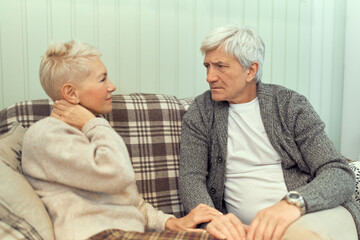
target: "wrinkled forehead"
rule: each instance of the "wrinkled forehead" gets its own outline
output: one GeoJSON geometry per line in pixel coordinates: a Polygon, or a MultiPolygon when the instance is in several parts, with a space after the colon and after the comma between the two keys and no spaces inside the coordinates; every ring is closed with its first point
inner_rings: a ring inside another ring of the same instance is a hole
{"type": "Polygon", "coordinates": [[[217,47],[212,49],[205,52],[204,61],[204,63],[217,62],[225,62],[234,61],[238,62],[237,58],[225,51],[224,47],[220,45],[220,46],[217,47]]]}

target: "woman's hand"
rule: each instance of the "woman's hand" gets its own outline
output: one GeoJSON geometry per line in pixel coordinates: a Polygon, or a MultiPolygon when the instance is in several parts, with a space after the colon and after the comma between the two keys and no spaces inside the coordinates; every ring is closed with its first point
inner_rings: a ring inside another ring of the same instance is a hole
{"type": "Polygon", "coordinates": [[[215,209],[207,205],[203,204],[199,204],[199,205],[190,211],[190,213],[185,216],[181,218],[172,218],[168,219],[165,225],[166,230],[167,229],[179,231],[198,231],[202,232],[206,230],[202,229],[195,229],[195,227],[199,224],[208,222],[212,220],[218,216],[222,216],[222,213],[215,209]]]}
{"type": "Polygon", "coordinates": [[[95,118],[95,115],[85,108],[78,104],[73,104],[68,102],[64,100],[57,100],[59,101],[55,101],[53,105],[53,109],[50,116],[60,120],[80,130],[82,129],[82,128],[90,119],[95,118]]]}
{"type": "Polygon", "coordinates": [[[234,240],[245,240],[246,238],[248,226],[243,224],[234,214],[230,213],[227,213],[229,214],[219,216],[214,219],[207,225],[206,230],[208,233],[219,239],[234,240]]]}

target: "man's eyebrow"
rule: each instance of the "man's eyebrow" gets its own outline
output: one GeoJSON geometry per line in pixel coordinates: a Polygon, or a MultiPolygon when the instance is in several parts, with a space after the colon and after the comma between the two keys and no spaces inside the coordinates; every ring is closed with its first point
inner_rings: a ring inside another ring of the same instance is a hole
{"type": "Polygon", "coordinates": [[[206,64],[212,63],[210,64],[219,65],[226,65],[228,64],[222,61],[210,62],[205,61],[203,62],[204,66],[206,64]]]}
{"type": "Polygon", "coordinates": [[[227,64],[221,61],[215,61],[217,62],[213,62],[213,64],[218,65],[222,65],[227,64]]]}

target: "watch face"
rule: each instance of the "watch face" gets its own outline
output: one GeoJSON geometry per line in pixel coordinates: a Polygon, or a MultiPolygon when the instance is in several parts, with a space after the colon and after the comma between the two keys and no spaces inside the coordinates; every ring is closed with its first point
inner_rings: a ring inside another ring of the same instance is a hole
{"type": "Polygon", "coordinates": [[[295,193],[291,193],[287,196],[292,199],[296,199],[299,198],[299,194],[295,193]]]}

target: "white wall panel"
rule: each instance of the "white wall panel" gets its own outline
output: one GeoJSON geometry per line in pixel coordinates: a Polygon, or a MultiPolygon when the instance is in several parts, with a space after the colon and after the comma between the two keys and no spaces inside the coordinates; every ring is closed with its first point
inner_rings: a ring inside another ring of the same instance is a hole
{"type": "Polygon", "coordinates": [[[0,14],[1,46],[2,61],[1,72],[1,79],[3,90],[1,94],[4,102],[4,106],[27,98],[28,92],[27,94],[28,86],[27,82],[28,76],[27,77],[28,66],[24,66],[26,54],[24,51],[24,36],[26,28],[23,24],[23,5],[23,1],[19,0],[15,0],[11,1],[0,1],[0,14]]]}
{"type": "MultiPolygon", "coordinates": [[[[139,54],[140,50],[139,45],[139,41],[140,36],[139,29],[139,0],[121,0],[119,6],[119,26],[120,30],[119,37],[120,44],[119,51],[120,61],[117,67],[119,70],[119,79],[120,83],[117,87],[117,92],[128,93],[140,91],[140,70],[141,70],[139,54]]],[[[117,69],[108,69],[109,73],[112,74],[111,72],[117,69]]]]}
{"type": "Polygon", "coordinates": [[[282,84],[307,96],[327,125],[326,129],[336,146],[340,147],[343,76],[345,13],[345,1],[325,0],[163,0],[0,0],[0,109],[19,101],[29,99],[46,98],[38,79],[38,71],[40,59],[50,42],[75,39],[89,43],[99,48],[103,53],[103,60],[108,69],[110,78],[117,87],[117,93],[145,92],[165,93],[181,97],[196,96],[207,89],[205,69],[202,64],[203,58],[199,50],[201,42],[206,34],[215,27],[229,23],[236,23],[253,27],[263,38],[266,45],[266,54],[263,72],[263,82],[282,84]]]}
{"type": "MultiPolygon", "coordinates": [[[[245,0],[228,0],[229,18],[229,22],[231,23],[235,23],[241,25],[245,24],[244,23],[244,9],[245,0]]],[[[264,2],[268,2],[272,0],[264,0],[264,2]]]]}
{"type": "Polygon", "coordinates": [[[360,80],[359,82],[360,70],[358,59],[360,55],[360,47],[359,43],[360,35],[359,29],[360,17],[359,13],[360,11],[360,2],[357,0],[348,0],[347,3],[346,29],[345,34],[346,38],[345,58],[345,65],[346,67],[344,71],[344,92],[342,124],[341,141],[341,153],[354,160],[360,161],[360,106],[359,108],[360,100],[360,80]]]}
{"type": "Polygon", "coordinates": [[[196,65],[195,59],[197,48],[196,50],[195,35],[195,1],[191,0],[178,0],[178,50],[177,54],[178,62],[178,85],[177,85],[179,96],[187,97],[196,95],[195,87],[196,85],[195,72],[195,68],[199,65],[196,65]]]}
{"type": "MultiPolygon", "coordinates": [[[[218,2],[214,3],[210,1],[211,4],[206,4],[210,2],[207,0],[198,0],[195,7],[196,9],[196,20],[195,37],[194,39],[195,43],[194,50],[195,56],[195,60],[194,64],[196,65],[194,78],[193,81],[195,85],[194,93],[198,93],[203,92],[208,89],[208,85],[206,81],[206,72],[205,68],[203,64],[204,57],[200,51],[201,43],[204,37],[212,30],[214,22],[213,23],[214,17],[214,11],[217,12],[217,8],[218,2]]],[[[224,8],[220,11],[227,11],[227,7],[225,10],[224,8]]]]}
{"type": "Polygon", "coordinates": [[[273,10],[274,6],[272,0],[262,0],[260,5],[259,3],[259,20],[258,31],[266,45],[265,48],[265,58],[263,66],[263,81],[266,82],[270,82],[271,80],[273,62],[272,60],[273,56],[272,55],[273,50],[271,46],[272,46],[273,42],[273,10]]]}
{"type": "Polygon", "coordinates": [[[159,0],[159,7],[161,10],[159,13],[159,56],[159,64],[157,68],[159,79],[158,84],[159,92],[172,95],[178,95],[178,89],[177,87],[179,83],[178,72],[178,61],[177,57],[178,49],[178,31],[177,27],[178,23],[177,10],[177,1],[159,0]],[[173,59],[170,62],[169,59],[173,59]]]}
{"type": "Polygon", "coordinates": [[[282,84],[287,87],[293,89],[297,89],[298,85],[299,58],[299,26],[300,28],[299,19],[299,1],[286,1],[285,8],[286,6],[285,15],[285,43],[284,48],[285,52],[284,61],[284,80],[282,84]]]}
{"type": "Polygon", "coordinates": [[[303,1],[299,3],[298,25],[299,23],[298,30],[298,45],[297,49],[298,55],[297,54],[298,59],[297,64],[298,64],[296,84],[296,88],[301,93],[309,97],[310,91],[310,86],[312,86],[312,82],[310,85],[311,73],[311,48],[312,50],[311,43],[312,38],[311,33],[312,14],[311,16],[312,5],[310,1],[303,1]]]}

